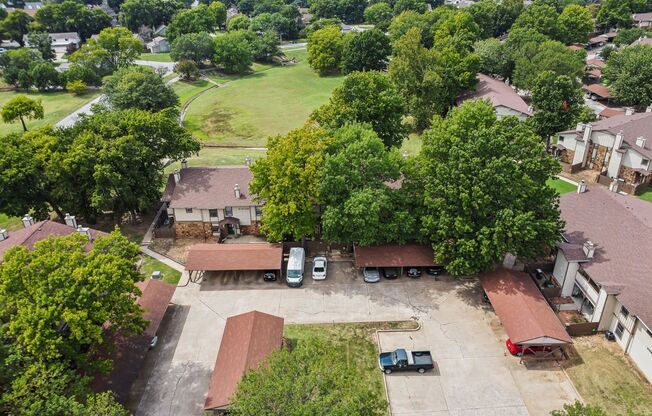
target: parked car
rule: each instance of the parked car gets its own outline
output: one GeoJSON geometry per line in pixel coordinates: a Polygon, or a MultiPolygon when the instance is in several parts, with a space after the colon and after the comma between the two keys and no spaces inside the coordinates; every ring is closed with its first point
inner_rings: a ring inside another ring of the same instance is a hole
{"type": "Polygon", "coordinates": [[[399,277],[399,270],[398,268],[390,267],[385,267],[387,268],[382,268],[382,272],[384,277],[387,279],[391,280],[396,279],[399,277]]]}
{"type": "Polygon", "coordinates": [[[439,276],[437,275],[445,274],[446,272],[445,268],[442,266],[431,266],[433,267],[428,267],[426,270],[427,274],[434,276],[439,276]]]}
{"type": "Polygon", "coordinates": [[[387,374],[390,374],[395,371],[416,371],[421,373],[434,368],[434,363],[430,351],[412,351],[404,349],[397,349],[394,351],[381,353],[379,356],[379,365],[382,371],[387,374]]]}
{"type": "Polygon", "coordinates": [[[380,276],[379,269],[375,267],[366,267],[368,268],[363,268],[363,280],[368,283],[376,283],[380,281],[380,276]]]}
{"type": "Polygon", "coordinates": [[[420,277],[422,273],[420,269],[415,267],[409,267],[408,269],[407,267],[406,273],[408,277],[416,278],[420,277]]]}
{"type": "Polygon", "coordinates": [[[305,258],[305,249],[298,247],[294,247],[290,249],[290,252],[287,266],[286,281],[289,287],[300,287],[303,283],[304,268],[305,258]]]}
{"type": "Polygon", "coordinates": [[[274,281],[278,280],[277,279],[277,276],[275,271],[265,271],[263,274],[263,280],[267,282],[274,281]]]}
{"type": "Polygon", "coordinates": [[[550,346],[531,346],[527,348],[523,346],[518,344],[514,344],[511,339],[507,339],[506,344],[507,349],[511,354],[515,356],[519,356],[531,354],[534,354],[538,352],[551,352],[554,348],[550,346]]]}
{"type": "Polygon", "coordinates": [[[315,257],[313,261],[313,265],[312,276],[313,280],[325,280],[327,272],[327,259],[324,257],[315,257]]]}

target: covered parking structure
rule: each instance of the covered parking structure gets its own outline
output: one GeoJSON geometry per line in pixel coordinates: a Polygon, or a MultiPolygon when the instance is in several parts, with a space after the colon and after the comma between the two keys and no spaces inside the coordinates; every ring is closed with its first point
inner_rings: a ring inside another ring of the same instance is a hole
{"type": "Polygon", "coordinates": [[[191,281],[196,283],[201,280],[205,272],[210,271],[277,271],[280,278],[283,259],[283,250],[281,244],[257,243],[250,243],[246,244],[197,244],[191,247],[187,257],[186,266],[191,281]]]}
{"type": "Polygon", "coordinates": [[[545,347],[546,352],[541,354],[535,354],[541,357],[554,357],[556,352],[562,352],[564,346],[572,343],[571,338],[531,277],[526,273],[500,268],[494,271],[482,274],[480,278],[483,288],[512,343],[522,347],[524,353],[542,349],[539,347],[545,347]]]}
{"type": "Polygon", "coordinates": [[[403,267],[430,267],[437,266],[434,260],[434,252],[431,246],[415,244],[393,245],[389,245],[366,246],[354,246],[355,265],[357,268],[376,267],[392,267],[401,269],[401,275],[403,267]]]}

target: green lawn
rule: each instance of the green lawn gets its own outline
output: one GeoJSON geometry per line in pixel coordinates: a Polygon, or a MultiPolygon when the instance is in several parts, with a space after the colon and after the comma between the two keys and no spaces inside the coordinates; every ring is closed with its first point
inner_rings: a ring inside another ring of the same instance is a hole
{"type": "Polygon", "coordinates": [[[652,188],[647,188],[641,193],[637,195],[640,199],[650,202],[652,202],[652,188]]]}
{"type": "Polygon", "coordinates": [[[577,353],[572,353],[571,359],[563,364],[569,376],[582,397],[588,404],[601,406],[609,416],[624,416],[633,413],[643,415],[652,415],[652,388],[632,367],[620,348],[614,343],[608,343],[600,334],[589,337],[580,337],[574,338],[574,348],[577,353]]]}
{"type": "Polygon", "coordinates": [[[160,62],[172,62],[172,60],[169,53],[142,53],[139,58],[139,60],[151,61],[160,62]]]}
{"type": "Polygon", "coordinates": [[[21,218],[17,217],[10,217],[4,214],[0,214],[0,229],[12,230],[17,229],[22,227],[22,223],[21,218]]]}
{"type": "Polygon", "coordinates": [[[172,84],[172,88],[179,97],[179,101],[182,107],[187,100],[191,98],[198,93],[209,88],[214,85],[205,80],[198,80],[193,82],[179,81],[173,84],[172,84]]]}
{"type": "Polygon", "coordinates": [[[549,179],[546,183],[551,187],[555,189],[561,195],[566,193],[575,191],[577,188],[576,186],[560,179],[556,178],[554,179],[549,179]]]}
{"type": "MultiPolygon", "coordinates": [[[[264,146],[269,135],[284,134],[303,125],[311,111],[327,101],[333,89],[342,82],[343,77],[318,77],[308,66],[305,51],[294,51],[287,54],[299,60],[297,65],[267,69],[230,81],[224,86],[210,91],[199,97],[190,105],[185,120],[185,125],[193,135],[205,141],[225,145],[248,146],[264,146]]],[[[224,80],[214,79],[219,82],[224,80]]]]}
{"type": "MultiPolygon", "coordinates": [[[[79,97],[66,92],[51,92],[45,93],[31,92],[0,92],[0,107],[17,95],[25,95],[32,99],[41,100],[44,108],[44,119],[40,120],[26,120],[28,130],[41,127],[47,124],[54,124],[96,97],[100,93],[95,91],[79,97]]],[[[20,121],[10,124],[5,124],[0,119],[0,131],[4,134],[23,131],[20,121]]]]}
{"type": "Polygon", "coordinates": [[[147,255],[143,255],[143,261],[140,268],[140,272],[147,278],[151,277],[153,271],[158,271],[162,272],[164,281],[171,284],[177,284],[181,276],[181,272],[178,271],[155,259],[147,255]]]}
{"type": "MultiPolygon", "coordinates": [[[[242,149],[220,148],[215,148],[203,147],[198,156],[188,159],[189,166],[213,166],[236,165],[244,165],[247,156],[249,156],[253,161],[265,155],[265,150],[242,149]]],[[[180,163],[178,162],[167,167],[166,170],[168,173],[180,168],[180,163]]]]}

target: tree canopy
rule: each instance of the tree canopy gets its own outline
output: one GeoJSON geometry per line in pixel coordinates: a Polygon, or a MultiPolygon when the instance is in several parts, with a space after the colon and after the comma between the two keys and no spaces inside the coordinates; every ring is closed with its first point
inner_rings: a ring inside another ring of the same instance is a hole
{"type": "Polygon", "coordinates": [[[338,26],[327,26],[312,33],[308,37],[308,44],[307,48],[308,56],[308,61],[311,67],[321,75],[325,75],[338,72],[340,67],[345,41],[340,29],[338,26]]]}
{"type": "Polygon", "coordinates": [[[168,24],[174,15],[184,7],[183,1],[177,0],[126,0],[120,5],[119,22],[134,32],[145,26],[152,28],[164,24],[168,24]]]}
{"type": "Polygon", "coordinates": [[[166,37],[172,42],[178,37],[184,34],[191,33],[212,32],[217,24],[214,13],[205,5],[201,4],[194,8],[181,10],[174,15],[166,30],[166,37]]]}
{"type": "Polygon", "coordinates": [[[243,73],[249,70],[254,58],[254,45],[252,45],[252,39],[251,35],[256,36],[249,31],[234,31],[215,38],[215,50],[213,62],[221,66],[226,72],[233,73],[243,73]]]}
{"type": "Polygon", "coordinates": [[[546,41],[539,44],[532,42],[525,45],[520,51],[519,55],[516,60],[513,75],[513,84],[519,88],[530,90],[531,89],[538,74],[544,71],[551,71],[558,75],[565,75],[573,79],[583,76],[585,63],[584,59],[586,55],[585,51],[574,51],[568,48],[562,43],[555,41],[546,41]]]}
{"type": "Polygon", "coordinates": [[[97,8],[90,8],[80,2],[73,0],[65,0],[61,2],[54,2],[46,3],[36,11],[35,20],[41,29],[49,33],[72,32],[77,32],[82,40],[88,39],[91,35],[99,33],[103,29],[107,28],[111,26],[111,18],[104,10],[97,8]]]}
{"type": "Polygon", "coordinates": [[[596,24],[604,29],[615,28],[629,28],[632,24],[632,12],[628,1],[618,0],[603,0],[601,2],[599,11],[596,17],[596,24]]]}
{"type": "Polygon", "coordinates": [[[18,120],[20,121],[24,131],[28,131],[24,120],[43,119],[44,115],[44,112],[41,100],[33,100],[23,95],[19,95],[9,100],[2,108],[1,113],[2,119],[4,123],[12,123],[18,120]]]}
{"type": "Polygon", "coordinates": [[[386,68],[389,55],[391,54],[391,45],[388,37],[378,29],[372,29],[346,38],[342,54],[341,66],[344,73],[349,73],[355,71],[382,70],[386,68]]]}
{"type": "Polygon", "coordinates": [[[625,105],[644,107],[652,104],[652,69],[652,47],[645,45],[640,45],[632,47],[628,47],[611,54],[602,72],[602,76],[605,82],[613,93],[618,101],[625,105]]]}
{"type": "Polygon", "coordinates": [[[136,66],[134,67],[122,68],[104,79],[104,86],[103,90],[107,100],[112,108],[121,110],[133,108],[150,111],[159,111],[167,108],[176,107],[179,101],[175,92],[163,80],[160,76],[155,73],[149,68],[136,66]]]}
{"type": "Polygon", "coordinates": [[[592,15],[588,9],[579,5],[571,4],[564,8],[558,19],[559,36],[562,41],[567,44],[578,43],[588,43],[589,35],[594,29],[594,25],[592,15]]]}
{"type": "Polygon", "coordinates": [[[133,64],[143,50],[143,45],[127,28],[121,27],[103,29],[99,34],[97,38],[92,38],[77,51],[70,56],[70,61],[79,65],[87,68],[92,71],[100,77],[108,75],[117,69],[133,64]]]}
{"type": "Polygon", "coordinates": [[[175,61],[190,60],[198,64],[200,64],[207,60],[212,59],[215,51],[215,44],[213,38],[206,32],[201,32],[199,33],[191,33],[180,35],[172,42],[170,56],[175,61]]]}

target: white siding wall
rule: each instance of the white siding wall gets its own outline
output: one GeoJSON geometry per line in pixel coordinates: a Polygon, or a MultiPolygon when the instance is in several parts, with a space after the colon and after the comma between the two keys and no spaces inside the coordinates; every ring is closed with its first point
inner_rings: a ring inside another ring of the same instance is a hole
{"type": "Polygon", "coordinates": [[[587,279],[578,272],[575,275],[575,281],[579,287],[583,289],[585,293],[594,304],[597,307],[599,296],[599,292],[597,291],[589,284],[587,279]]]}
{"type": "Polygon", "coordinates": [[[652,382],[652,337],[648,331],[648,329],[640,319],[636,325],[636,329],[634,332],[634,336],[631,342],[629,354],[633,361],[649,381],[652,382]]]}
{"type": "Polygon", "coordinates": [[[624,329],[623,333],[621,337],[616,336],[616,340],[621,347],[626,351],[636,320],[636,318],[630,313],[626,318],[621,312],[621,303],[616,300],[613,311],[612,317],[612,321],[609,329],[615,333],[616,331],[617,324],[620,323],[623,325],[624,329]]]}
{"type": "MultiPolygon", "coordinates": [[[[636,151],[635,152],[635,148],[630,148],[624,155],[622,163],[625,166],[632,168],[637,169],[637,168],[648,169],[649,163],[643,165],[642,160],[645,158],[641,154],[636,151]]],[[[650,160],[647,157],[646,159],[650,160]]]]}
{"type": "Polygon", "coordinates": [[[563,138],[563,140],[558,140],[558,143],[560,143],[564,145],[567,149],[572,150],[574,151],[576,147],[576,140],[577,136],[575,133],[572,133],[568,134],[561,135],[559,136],[563,138]]]}
{"type": "Polygon", "coordinates": [[[617,301],[616,297],[613,295],[609,295],[604,306],[601,319],[600,318],[598,329],[600,331],[604,331],[610,329],[611,324],[614,316],[614,312],[616,307],[617,301]]]}
{"type": "Polygon", "coordinates": [[[577,271],[579,267],[579,264],[575,262],[571,262],[569,265],[565,280],[562,289],[561,296],[571,296],[573,288],[575,281],[575,276],[577,275],[577,271]]]}
{"type": "Polygon", "coordinates": [[[558,250],[556,260],[553,271],[553,276],[559,285],[563,287],[566,276],[566,274],[569,264],[564,254],[561,250],[558,250]]]}
{"type": "Polygon", "coordinates": [[[525,121],[528,117],[528,115],[515,110],[514,109],[502,106],[495,106],[494,108],[496,112],[498,118],[501,118],[507,116],[515,116],[521,120],[521,121],[525,121]]]}
{"type": "Polygon", "coordinates": [[[595,309],[590,321],[599,323],[602,319],[603,316],[606,312],[606,306],[609,296],[604,289],[600,289],[598,299],[596,303],[595,309]]]}
{"type": "MultiPolygon", "coordinates": [[[[218,217],[210,217],[210,211],[207,209],[193,209],[192,213],[186,213],[186,210],[181,208],[176,208],[172,210],[168,210],[169,213],[174,215],[175,221],[179,222],[190,221],[196,221],[216,223],[224,219],[225,217],[225,211],[223,208],[217,209],[218,217]]],[[[241,207],[232,207],[233,217],[238,218],[240,221],[241,225],[250,225],[255,220],[260,221],[260,216],[256,216],[255,206],[245,206],[241,207]]]]}
{"type": "Polygon", "coordinates": [[[202,210],[198,209],[193,209],[191,213],[187,213],[185,209],[181,208],[174,208],[174,213],[175,221],[179,222],[188,221],[203,221],[202,210]]]}

